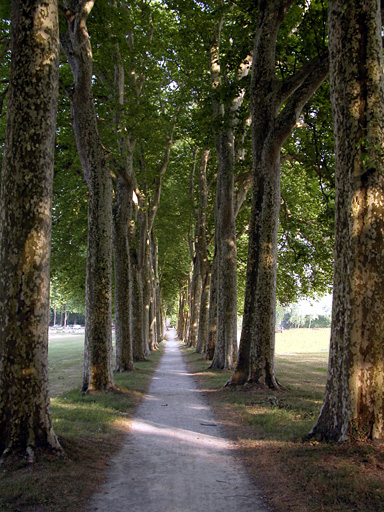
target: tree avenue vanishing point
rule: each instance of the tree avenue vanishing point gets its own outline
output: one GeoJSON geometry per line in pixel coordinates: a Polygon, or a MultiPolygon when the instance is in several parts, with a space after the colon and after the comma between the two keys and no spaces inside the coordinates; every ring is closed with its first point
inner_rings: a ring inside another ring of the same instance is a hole
{"type": "Polygon", "coordinates": [[[330,290],[335,267],[333,317],[328,381],[323,410],[310,436],[341,441],[351,437],[383,439],[383,239],[383,90],[380,0],[329,1],[329,38],[327,40],[327,2],[288,0],[205,0],[129,1],[61,0],[60,42],[63,54],[60,64],[59,114],[56,127],[58,76],[58,2],[54,0],[12,0],[12,20],[0,21],[0,35],[12,28],[12,58],[0,36],[0,142],[6,125],[2,113],[7,110],[7,130],[2,159],[0,265],[0,452],[22,451],[32,458],[38,447],[61,452],[50,418],[47,378],[49,269],[52,265],[52,295],[70,297],[86,311],[83,393],[114,390],[112,324],[115,318],[115,371],[126,372],[156,349],[164,333],[166,318],[177,319],[179,337],[212,363],[212,369],[234,370],[227,385],[282,389],[274,370],[276,308],[330,290]],[[55,134],[56,142],[52,238],[55,256],[50,262],[52,173],[55,134]],[[236,326],[241,315],[243,321],[239,347],[236,326]],[[331,100],[327,78],[330,58],[331,100]],[[336,191],[334,183],[334,151],[336,155],[336,191]]]}

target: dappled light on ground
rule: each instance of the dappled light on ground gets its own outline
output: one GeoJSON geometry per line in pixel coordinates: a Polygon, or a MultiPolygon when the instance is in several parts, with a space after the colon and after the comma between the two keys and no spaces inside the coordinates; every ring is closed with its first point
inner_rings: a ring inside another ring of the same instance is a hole
{"type": "Polygon", "coordinates": [[[147,395],[137,411],[122,452],[113,460],[108,480],[99,493],[90,502],[89,509],[104,512],[119,510],[121,503],[129,503],[129,512],[199,512],[203,509],[211,512],[260,512],[266,510],[260,499],[259,492],[250,481],[241,463],[235,456],[234,444],[224,437],[223,431],[186,368],[176,340],[168,339],[165,353],[147,395]]]}

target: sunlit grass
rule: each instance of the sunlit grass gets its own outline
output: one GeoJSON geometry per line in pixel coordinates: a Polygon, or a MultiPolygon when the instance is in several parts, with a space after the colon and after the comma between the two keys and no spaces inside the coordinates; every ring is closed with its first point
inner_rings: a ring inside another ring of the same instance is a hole
{"type": "Polygon", "coordinates": [[[276,334],[276,373],[278,381],[284,387],[283,391],[262,390],[254,388],[235,389],[223,387],[232,373],[228,371],[219,371],[208,369],[209,363],[191,349],[182,348],[189,367],[214,408],[218,417],[226,426],[228,431],[239,444],[239,457],[243,458],[251,474],[263,489],[276,511],[315,512],[373,512],[384,511],[384,447],[367,444],[347,444],[337,445],[307,441],[306,437],[316,420],[322,405],[326,382],[328,359],[329,329],[296,329],[276,334]]]}
{"type": "Polygon", "coordinates": [[[276,354],[287,354],[306,353],[311,354],[321,352],[328,353],[330,338],[330,329],[326,328],[322,329],[317,329],[302,328],[296,329],[283,330],[283,332],[277,331],[275,339],[275,348],[276,354]]]}

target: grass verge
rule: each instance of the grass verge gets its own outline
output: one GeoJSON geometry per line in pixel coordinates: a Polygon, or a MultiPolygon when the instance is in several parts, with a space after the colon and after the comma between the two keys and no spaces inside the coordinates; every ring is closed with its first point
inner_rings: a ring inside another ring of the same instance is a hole
{"type": "Polygon", "coordinates": [[[136,363],[136,370],[131,372],[115,374],[115,382],[119,389],[105,394],[82,395],[77,389],[58,394],[60,390],[69,389],[74,383],[70,360],[75,364],[83,348],[82,339],[75,340],[71,339],[66,347],[64,339],[57,345],[59,351],[55,352],[55,342],[50,347],[50,374],[57,374],[53,379],[53,396],[50,404],[55,431],[67,455],[66,460],[55,457],[38,457],[36,464],[30,465],[22,461],[10,464],[6,460],[0,468],[0,511],[5,512],[78,512],[84,510],[84,503],[91,493],[95,491],[102,482],[112,455],[120,448],[124,436],[128,431],[133,413],[148,388],[153,373],[163,352],[163,348],[152,353],[148,361],[136,363]]]}
{"type": "Polygon", "coordinates": [[[377,512],[384,511],[384,448],[367,443],[334,445],[326,443],[308,442],[303,440],[315,422],[321,407],[326,379],[327,353],[309,353],[278,355],[276,362],[277,377],[285,387],[285,391],[279,392],[244,389],[221,388],[231,375],[228,371],[208,370],[209,363],[191,349],[181,345],[188,366],[218,417],[222,421],[231,437],[238,442],[239,452],[255,482],[261,486],[272,508],[279,512],[326,512],[377,512]]]}

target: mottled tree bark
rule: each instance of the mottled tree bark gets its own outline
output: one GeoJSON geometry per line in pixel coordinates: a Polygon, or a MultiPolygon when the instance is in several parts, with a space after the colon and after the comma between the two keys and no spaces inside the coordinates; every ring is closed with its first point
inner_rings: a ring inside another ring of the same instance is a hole
{"type": "Polygon", "coordinates": [[[118,45],[116,45],[115,84],[116,101],[115,124],[115,135],[118,142],[120,153],[120,160],[118,170],[118,176],[113,205],[113,242],[115,290],[115,371],[121,372],[134,370],[132,343],[132,320],[131,283],[132,279],[131,272],[129,244],[128,229],[133,213],[134,204],[132,200],[134,184],[133,175],[133,151],[135,144],[125,133],[122,127],[123,122],[122,117],[125,100],[125,74],[123,62],[118,45]]]}
{"type": "Polygon", "coordinates": [[[331,96],[335,138],[336,174],[336,210],[335,273],[333,293],[333,310],[328,378],[324,402],[319,419],[309,435],[341,442],[349,438],[382,440],[384,436],[384,343],[383,339],[384,325],[384,171],[383,156],[384,124],[384,88],[380,0],[362,0],[357,3],[336,0],[329,3],[329,39],[331,96]]]}
{"type": "Polygon", "coordinates": [[[144,313],[142,275],[142,271],[139,265],[139,258],[136,249],[132,243],[130,246],[130,258],[132,282],[131,291],[132,289],[131,297],[132,305],[131,303],[132,313],[132,337],[133,357],[134,361],[141,361],[145,360],[144,335],[144,328],[143,323],[144,313]]]}
{"type": "Polygon", "coordinates": [[[49,284],[53,163],[57,105],[59,49],[58,30],[58,1],[24,0],[12,0],[11,5],[11,68],[7,110],[6,137],[1,179],[0,213],[0,401],[0,453],[16,454],[21,453],[33,461],[35,448],[61,452],[61,448],[52,427],[48,388],[48,360],[49,284]]]}
{"type": "Polygon", "coordinates": [[[131,321],[131,285],[129,245],[128,244],[128,223],[131,217],[131,202],[129,197],[130,193],[124,182],[119,177],[116,191],[116,195],[113,210],[113,240],[114,256],[115,278],[115,351],[116,355],[115,360],[115,370],[120,372],[133,370],[134,366],[133,361],[131,321]]]}
{"type": "Polygon", "coordinates": [[[232,129],[234,123],[232,105],[225,105],[220,102],[216,92],[221,84],[221,74],[219,52],[222,25],[223,19],[217,25],[215,36],[210,49],[210,68],[213,93],[213,117],[216,125],[225,124],[218,129],[214,135],[215,147],[219,163],[218,168],[215,215],[215,254],[217,269],[216,279],[217,305],[217,323],[215,351],[211,366],[218,369],[227,368],[232,368],[236,360],[237,348],[237,260],[236,229],[234,203],[235,186],[234,185],[235,141],[232,129]]]}
{"type": "Polygon", "coordinates": [[[184,306],[182,310],[183,316],[184,316],[183,323],[183,329],[181,338],[186,344],[188,337],[189,333],[190,319],[190,313],[189,308],[191,292],[191,282],[190,275],[188,275],[187,278],[187,283],[185,288],[184,297],[184,306]]]}
{"type": "Polygon", "coordinates": [[[232,368],[235,363],[237,354],[237,258],[236,227],[234,205],[235,188],[234,183],[234,137],[232,131],[228,129],[223,131],[216,137],[215,146],[219,161],[217,184],[217,207],[215,211],[217,215],[217,221],[215,225],[217,269],[217,326],[215,351],[212,363],[212,368],[232,368]]]}
{"type": "Polygon", "coordinates": [[[145,352],[147,356],[148,356],[153,348],[151,347],[150,332],[150,313],[152,297],[152,265],[150,251],[150,239],[151,237],[149,233],[147,233],[147,238],[145,244],[145,250],[143,270],[143,302],[144,306],[143,315],[144,334],[145,346],[145,352]]]}
{"type": "Polygon", "coordinates": [[[279,81],[276,75],[276,62],[275,55],[278,30],[293,0],[273,0],[269,2],[260,1],[253,59],[251,86],[252,138],[253,166],[253,190],[249,237],[246,284],[243,323],[238,357],[235,370],[228,384],[234,385],[247,383],[274,388],[278,388],[274,367],[276,288],[277,232],[280,203],[280,153],[283,143],[291,133],[305,104],[328,74],[328,65],[327,56],[315,58],[302,67],[297,73],[284,82],[279,81]]]}
{"type": "Polygon", "coordinates": [[[208,331],[208,341],[206,349],[206,360],[213,360],[216,344],[217,322],[217,265],[216,250],[215,252],[212,264],[211,273],[210,291],[209,300],[209,308],[208,331]]]}
{"type": "Polygon", "coordinates": [[[106,390],[114,386],[112,369],[111,298],[112,263],[112,184],[97,126],[97,120],[92,93],[92,51],[86,24],[87,18],[94,4],[93,0],[84,0],[80,2],[68,2],[68,9],[66,13],[68,24],[68,32],[60,39],[74,77],[74,84],[71,94],[71,114],[78,152],[88,188],[88,236],[86,282],[86,298],[84,367],[82,388],[83,392],[95,390],[106,390]]]}
{"type": "Polygon", "coordinates": [[[201,276],[199,271],[199,267],[196,256],[193,265],[193,271],[191,285],[191,290],[189,306],[189,312],[190,320],[188,340],[187,343],[189,347],[197,347],[198,327],[199,320],[201,301],[201,276]]]}
{"type": "Polygon", "coordinates": [[[207,242],[207,223],[208,191],[206,175],[208,160],[210,151],[206,149],[202,152],[201,161],[199,167],[199,194],[198,227],[197,233],[196,250],[198,255],[199,269],[201,280],[201,301],[199,314],[198,333],[196,351],[204,354],[208,343],[209,321],[209,306],[211,267],[208,257],[207,242]]]}
{"type": "Polygon", "coordinates": [[[147,344],[148,354],[154,349],[154,341],[153,323],[154,315],[153,290],[153,271],[151,253],[151,237],[149,237],[147,248],[145,271],[144,295],[145,311],[145,320],[146,328],[147,344]]]}
{"type": "Polygon", "coordinates": [[[153,241],[152,250],[153,258],[154,280],[154,289],[155,311],[155,323],[156,339],[156,343],[159,344],[163,337],[162,316],[162,310],[161,291],[159,282],[158,259],[158,245],[157,241],[153,236],[153,241]]]}
{"type": "Polygon", "coordinates": [[[151,267],[152,271],[151,288],[150,322],[149,329],[150,327],[150,338],[149,342],[151,350],[157,349],[159,343],[161,338],[161,333],[159,328],[160,318],[160,300],[158,296],[158,261],[157,242],[152,233],[150,242],[151,267]]]}

